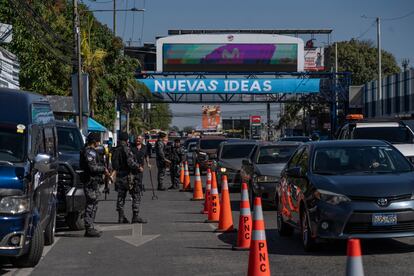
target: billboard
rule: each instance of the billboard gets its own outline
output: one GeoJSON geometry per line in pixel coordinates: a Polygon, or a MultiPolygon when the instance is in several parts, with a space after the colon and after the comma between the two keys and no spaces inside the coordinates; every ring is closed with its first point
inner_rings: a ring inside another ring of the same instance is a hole
{"type": "Polygon", "coordinates": [[[278,71],[287,72],[297,72],[297,44],[236,44],[232,43],[210,44],[173,44],[167,43],[163,45],[163,71],[166,72],[258,72],[274,72],[278,71]]]}
{"type": "Polygon", "coordinates": [[[324,56],[324,48],[305,48],[304,51],[305,56],[304,57],[304,70],[307,71],[325,71],[324,56]]]}
{"type": "Polygon", "coordinates": [[[302,39],[294,37],[288,36],[265,34],[189,34],[187,35],[177,35],[161,38],[157,40],[157,71],[162,72],[215,72],[219,73],[228,72],[292,72],[303,71],[304,57],[304,44],[302,39]]]}
{"type": "Polygon", "coordinates": [[[202,129],[216,130],[218,126],[221,122],[221,109],[219,105],[206,105],[202,106],[202,129]]]}
{"type": "Polygon", "coordinates": [[[146,85],[151,93],[180,93],[197,94],[220,93],[228,94],[231,93],[256,94],[289,93],[318,93],[320,90],[320,79],[313,78],[311,79],[286,78],[280,79],[229,79],[218,78],[214,79],[140,79],[139,81],[146,85]]]}

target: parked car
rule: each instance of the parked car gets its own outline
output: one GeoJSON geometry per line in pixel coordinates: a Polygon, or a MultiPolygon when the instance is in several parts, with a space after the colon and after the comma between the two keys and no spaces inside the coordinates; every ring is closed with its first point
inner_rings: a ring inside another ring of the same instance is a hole
{"type": "Polygon", "coordinates": [[[56,121],[57,132],[58,136],[58,161],[59,165],[58,170],[59,177],[58,177],[57,200],[57,214],[65,219],[66,223],[71,230],[80,230],[84,229],[83,215],[84,213],[86,201],[80,175],[82,172],[80,168],[80,152],[84,144],[80,131],[77,126],[73,123],[61,121],[56,121]]]}
{"type": "Polygon", "coordinates": [[[388,120],[360,120],[347,123],[342,127],[338,135],[338,139],[376,139],[388,141],[396,147],[405,156],[414,164],[414,121],[388,120]]]}
{"type": "Polygon", "coordinates": [[[0,256],[8,256],[16,266],[27,267],[34,267],[41,258],[44,246],[53,244],[56,224],[56,191],[58,175],[57,166],[57,135],[54,117],[47,99],[39,95],[13,89],[0,88],[0,256]]]}
{"type": "Polygon", "coordinates": [[[257,141],[240,140],[238,141],[227,142],[222,142],[220,146],[218,151],[217,172],[217,176],[219,184],[221,185],[221,179],[222,175],[226,175],[228,180],[229,189],[233,190],[237,188],[240,189],[241,185],[241,181],[240,172],[242,165],[242,160],[248,157],[256,146],[257,141]]]}
{"type": "Polygon", "coordinates": [[[223,136],[207,135],[200,138],[198,143],[196,152],[194,160],[199,164],[200,168],[200,173],[204,172],[213,165],[213,161],[217,161],[217,153],[220,143],[224,142],[227,139],[223,136]]]}
{"type": "Polygon", "coordinates": [[[278,141],[282,141],[299,142],[303,142],[303,143],[307,142],[311,142],[313,140],[310,137],[306,136],[289,136],[287,137],[282,137],[277,140],[278,141]]]}
{"type": "Polygon", "coordinates": [[[394,146],[387,142],[376,140],[338,140],[303,144],[298,148],[287,164],[281,175],[281,180],[277,190],[278,201],[277,208],[277,220],[279,235],[286,236],[293,234],[294,228],[300,229],[304,249],[308,251],[316,248],[318,239],[379,238],[392,238],[414,236],[413,226],[414,216],[414,202],[413,198],[414,190],[414,167],[394,146]]]}
{"type": "Polygon", "coordinates": [[[290,157],[302,143],[298,142],[281,142],[271,143],[265,142],[257,145],[257,146],[250,156],[242,161],[241,176],[243,181],[247,183],[249,188],[249,193],[251,205],[252,206],[254,196],[260,196],[265,204],[266,203],[276,206],[276,187],[280,180],[280,174],[290,157]]]}

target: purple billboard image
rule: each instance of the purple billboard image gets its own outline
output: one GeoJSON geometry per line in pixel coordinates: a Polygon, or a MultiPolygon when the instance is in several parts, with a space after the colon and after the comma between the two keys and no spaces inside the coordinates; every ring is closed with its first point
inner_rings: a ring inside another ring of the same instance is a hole
{"type": "Polygon", "coordinates": [[[224,44],[163,44],[163,71],[168,72],[293,72],[297,71],[297,44],[224,44]]]}

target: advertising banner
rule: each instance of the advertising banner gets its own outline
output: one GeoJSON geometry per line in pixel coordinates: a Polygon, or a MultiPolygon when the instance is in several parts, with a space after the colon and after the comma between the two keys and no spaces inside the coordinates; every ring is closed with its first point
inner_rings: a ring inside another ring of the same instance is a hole
{"type": "Polygon", "coordinates": [[[289,44],[285,43],[281,44],[273,43],[262,44],[246,43],[227,43],[203,44],[199,43],[183,44],[173,44],[167,43],[163,45],[163,66],[162,71],[165,72],[296,72],[298,65],[297,54],[298,56],[298,45],[293,43],[289,44]]]}
{"type": "Polygon", "coordinates": [[[324,59],[324,48],[305,48],[304,52],[305,56],[305,58],[304,67],[305,71],[323,71],[325,70],[324,59]]]}
{"type": "Polygon", "coordinates": [[[218,93],[229,94],[233,93],[248,94],[264,94],[287,93],[318,93],[320,89],[320,79],[306,79],[284,78],[282,79],[139,79],[139,81],[145,84],[152,93],[178,93],[199,94],[218,93]]]}
{"type": "Polygon", "coordinates": [[[206,106],[202,106],[202,129],[216,130],[218,125],[221,123],[221,109],[219,105],[204,105],[206,106]]]}
{"type": "Polygon", "coordinates": [[[252,126],[254,124],[261,124],[261,116],[253,115],[255,116],[251,116],[250,118],[252,126]]]}

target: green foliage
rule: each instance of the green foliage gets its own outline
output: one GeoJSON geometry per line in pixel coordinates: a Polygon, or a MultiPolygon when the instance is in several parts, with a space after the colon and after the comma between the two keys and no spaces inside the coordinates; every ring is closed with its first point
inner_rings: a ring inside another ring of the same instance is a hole
{"type": "MultiPolygon", "coordinates": [[[[72,1],[68,0],[0,0],[0,22],[13,25],[13,41],[8,45],[3,45],[18,57],[20,64],[20,84],[22,89],[48,95],[71,96],[71,79],[74,57],[73,10],[72,1]]],[[[149,91],[135,80],[134,73],[139,66],[138,60],[122,55],[123,42],[119,37],[115,37],[109,28],[98,21],[84,4],[79,4],[82,35],[82,69],[89,74],[91,115],[108,128],[112,129],[114,119],[114,102],[115,98],[125,101],[132,101],[151,97],[149,91]]],[[[153,125],[167,127],[171,120],[171,116],[167,105],[160,105],[154,112],[158,115],[150,114],[153,119],[151,125],[147,126],[143,124],[141,106],[125,104],[121,107],[124,112],[130,112],[131,128],[138,132],[153,125]]]]}
{"type": "Polygon", "coordinates": [[[150,129],[161,129],[166,130],[171,122],[171,112],[169,108],[168,104],[162,103],[152,104],[152,111],[150,115],[150,129]]]}
{"type": "MultiPolygon", "coordinates": [[[[361,41],[353,39],[349,41],[338,42],[338,72],[352,72],[352,85],[361,85],[367,82],[378,78],[377,48],[371,41],[361,41]]],[[[398,66],[394,56],[390,53],[382,49],[382,71],[383,77],[400,72],[400,68],[398,66]]],[[[335,46],[333,45],[327,50],[330,55],[327,60],[334,61],[335,55],[335,46]]],[[[333,67],[334,63],[330,63],[331,67],[333,67]]]]}

